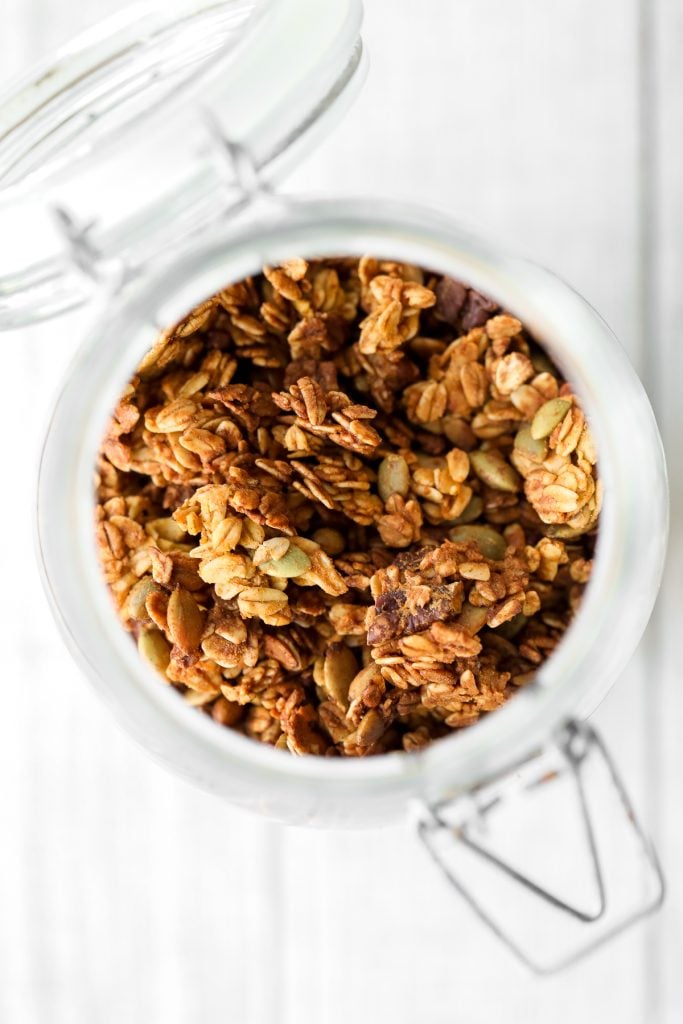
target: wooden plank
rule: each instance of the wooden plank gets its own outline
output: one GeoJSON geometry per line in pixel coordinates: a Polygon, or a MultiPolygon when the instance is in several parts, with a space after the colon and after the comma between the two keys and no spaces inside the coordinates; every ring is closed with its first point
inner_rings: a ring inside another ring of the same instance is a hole
{"type": "MultiPolygon", "coordinates": [[[[673,892],[664,931],[655,929],[664,950],[662,1015],[642,1015],[655,996],[645,988],[644,933],[633,932],[573,971],[540,985],[508,958],[447,890],[404,824],[376,832],[314,832],[278,828],[235,812],[163,773],[119,733],[80,682],[57,637],[30,567],[30,526],[7,499],[0,507],[0,525],[22,557],[22,570],[0,596],[0,614],[17,629],[6,670],[13,683],[0,720],[0,770],[15,783],[0,790],[0,817],[8,824],[0,849],[0,1019],[13,1024],[83,1020],[245,1021],[326,1022],[373,1019],[486,1022],[496,1017],[562,1024],[574,1020],[669,1021],[683,994],[671,939],[679,941],[680,891],[673,892]]],[[[560,0],[543,6],[531,0],[424,0],[419,7],[395,0],[368,0],[365,36],[371,54],[372,74],[355,108],[331,138],[292,178],[291,190],[387,194],[435,204],[563,274],[606,315],[637,362],[650,358],[640,330],[638,128],[635,105],[638,65],[636,0],[560,0]]],[[[3,437],[23,423],[34,451],[42,429],[33,410],[45,407],[82,319],[4,338],[6,379],[17,382],[0,406],[3,437]],[[31,387],[31,415],[23,397],[31,387]]],[[[645,746],[643,722],[648,699],[643,654],[597,715],[632,788],[643,793],[647,755],[653,756],[656,731],[645,746]]],[[[10,0],[5,18],[15,35],[2,44],[14,66],[119,4],[101,0],[84,11],[76,5],[30,5],[10,0]]],[[[668,142],[664,187],[671,219],[664,247],[668,338],[676,338],[682,207],[678,99],[663,108],[668,142]]],[[[670,713],[665,724],[666,807],[677,808],[677,667],[672,644],[665,667],[670,713]]],[[[674,0],[660,1],[667,82],[674,81],[680,17],[674,0]]],[[[31,483],[26,453],[6,445],[3,454],[15,493],[28,494],[31,483]]],[[[682,833],[662,811],[662,835],[667,863],[680,861],[682,833]]],[[[681,436],[674,375],[666,379],[668,437],[681,436]]]]}

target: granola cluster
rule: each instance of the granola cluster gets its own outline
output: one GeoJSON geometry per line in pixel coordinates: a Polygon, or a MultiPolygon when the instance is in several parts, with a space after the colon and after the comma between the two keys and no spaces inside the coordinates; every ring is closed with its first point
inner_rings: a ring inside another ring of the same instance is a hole
{"type": "Polygon", "coordinates": [[[123,624],[134,635],[141,653],[186,699],[222,724],[294,753],[360,755],[419,748],[497,708],[531,679],[566,631],[590,574],[600,501],[594,445],[573,389],[516,319],[464,284],[405,264],[366,257],[287,262],[222,290],[160,336],[122,395],[102,444],[97,475],[97,532],[102,567],[123,624]]]}

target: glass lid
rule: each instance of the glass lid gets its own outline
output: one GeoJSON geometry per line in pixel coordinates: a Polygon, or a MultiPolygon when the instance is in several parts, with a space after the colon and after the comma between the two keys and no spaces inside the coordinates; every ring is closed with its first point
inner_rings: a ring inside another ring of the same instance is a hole
{"type": "Polygon", "coordinates": [[[313,3],[307,0],[160,0],[121,12],[83,35],[9,87],[0,98],[0,219],[6,244],[0,248],[0,328],[41,320],[76,306],[89,298],[103,278],[137,275],[153,262],[155,269],[245,200],[237,177],[240,154],[267,184],[274,182],[310,147],[319,131],[350,101],[362,79],[364,63],[359,34],[362,10],[360,0],[313,3]]]}

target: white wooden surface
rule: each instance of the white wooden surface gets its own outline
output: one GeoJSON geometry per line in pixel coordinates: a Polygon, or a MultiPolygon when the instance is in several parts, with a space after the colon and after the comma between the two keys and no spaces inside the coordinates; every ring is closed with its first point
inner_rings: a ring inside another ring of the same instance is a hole
{"type": "MultiPolygon", "coordinates": [[[[628,672],[596,717],[658,842],[671,889],[664,913],[560,977],[538,983],[512,961],[444,888],[405,825],[373,833],[311,832],[277,827],[238,812],[168,776],[123,736],[80,678],[56,635],[34,569],[31,535],[32,474],[46,410],[84,322],[81,316],[2,338],[3,378],[0,425],[3,461],[1,617],[4,661],[0,743],[0,1021],[4,1024],[106,1024],[112,1022],[339,1024],[343,1021],[515,1022],[618,1021],[622,1024],[674,1024],[683,1016],[683,981],[679,965],[683,936],[683,822],[681,804],[683,702],[679,684],[683,489],[678,440],[683,429],[681,330],[683,319],[683,75],[683,4],[676,0],[420,0],[367,0],[366,39],[373,65],[363,95],[338,131],[291,179],[297,190],[373,192],[429,200],[562,274],[593,302],[619,334],[650,389],[668,443],[674,502],[670,569],[653,626],[628,672]]],[[[0,49],[2,75],[8,76],[117,5],[117,0],[4,0],[0,49]]]]}

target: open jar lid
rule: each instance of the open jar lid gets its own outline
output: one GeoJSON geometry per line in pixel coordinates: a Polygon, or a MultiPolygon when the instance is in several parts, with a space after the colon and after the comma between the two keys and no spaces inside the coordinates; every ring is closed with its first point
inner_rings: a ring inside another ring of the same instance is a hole
{"type": "Polygon", "coordinates": [[[157,272],[164,262],[245,201],[230,155],[236,150],[247,152],[261,182],[273,183],[301,157],[356,93],[365,67],[359,33],[362,10],[360,0],[312,4],[304,0],[174,0],[170,3],[137,6],[101,23],[24,76],[0,97],[0,223],[5,238],[13,239],[0,256],[0,327],[9,328],[51,317],[86,302],[99,284],[92,267],[115,264],[128,275],[141,273],[151,264],[157,272]],[[85,258],[79,267],[64,237],[77,231],[85,258]]]}

